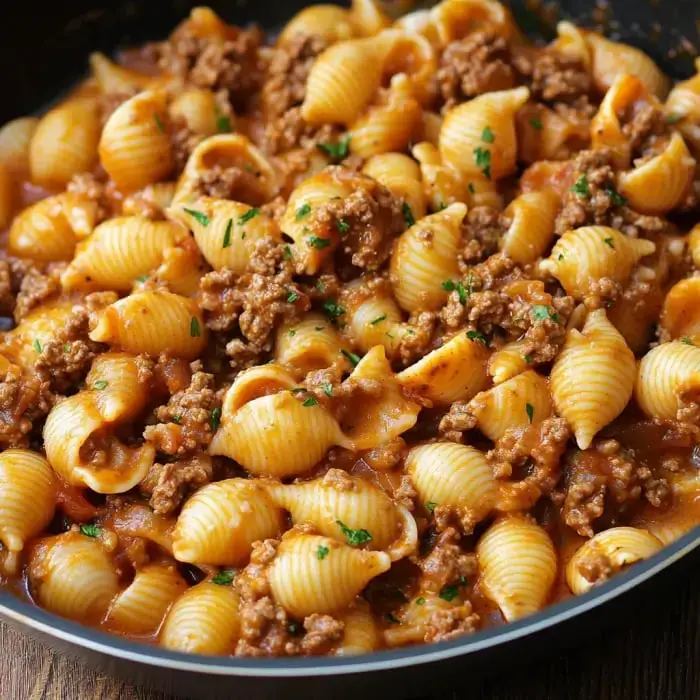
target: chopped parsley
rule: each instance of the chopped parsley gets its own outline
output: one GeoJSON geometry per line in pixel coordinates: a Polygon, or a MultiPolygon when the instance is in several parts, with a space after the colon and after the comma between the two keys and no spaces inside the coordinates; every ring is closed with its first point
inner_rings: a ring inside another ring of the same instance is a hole
{"type": "Polygon", "coordinates": [[[316,331],[320,331],[324,330],[324,326],[314,326],[314,330],[316,331]]]}
{"type": "Polygon", "coordinates": [[[211,412],[209,423],[211,428],[212,432],[216,432],[219,426],[221,418],[222,413],[222,409],[219,407],[215,407],[211,412]]]}
{"type": "Polygon", "coordinates": [[[491,179],[491,154],[490,150],[479,147],[474,149],[474,156],[476,165],[480,168],[487,179],[491,179]]]}
{"type": "Polygon", "coordinates": [[[181,423],[181,416],[179,415],[173,415],[172,418],[172,422],[175,424],[180,425],[181,423]]]}
{"type": "Polygon", "coordinates": [[[226,585],[231,585],[236,574],[236,572],[231,569],[224,569],[221,571],[211,579],[214,584],[225,586],[226,585]]]}
{"type": "Polygon", "coordinates": [[[559,254],[557,259],[560,261],[564,260],[564,255],[561,253],[559,254]]]}
{"type": "Polygon", "coordinates": [[[369,324],[373,326],[387,319],[387,316],[388,315],[384,314],[372,320],[369,324]]]}
{"type": "Polygon", "coordinates": [[[688,337],[683,337],[679,340],[683,343],[689,345],[694,346],[694,344],[690,338],[688,337]]]}
{"type": "Polygon", "coordinates": [[[558,314],[552,311],[550,307],[545,305],[534,305],[532,308],[533,315],[536,320],[545,320],[550,319],[553,321],[558,322],[558,314]]]}
{"type": "Polygon", "coordinates": [[[102,390],[106,388],[108,386],[108,382],[105,380],[99,380],[94,382],[93,387],[94,388],[98,390],[102,390]]]}
{"type": "Polygon", "coordinates": [[[402,206],[402,211],[405,222],[407,227],[411,227],[416,223],[411,209],[408,203],[404,202],[402,206]]]}
{"type": "Polygon", "coordinates": [[[244,224],[248,222],[260,214],[260,209],[253,207],[238,218],[238,224],[244,224]]]}
{"type": "Polygon", "coordinates": [[[400,623],[400,620],[391,612],[387,612],[386,614],[386,618],[391,622],[396,624],[400,623]]]}
{"type": "Polygon", "coordinates": [[[370,533],[365,529],[352,529],[348,527],[340,520],[336,520],[336,524],[340,527],[345,537],[348,544],[355,547],[367,543],[373,539],[370,533]]]}
{"type": "Polygon", "coordinates": [[[441,285],[442,289],[449,292],[453,291],[457,288],[456,287],[455,283],[451,280],[446,280],[441,283],[441,285]]]}
{"type": "Polygon", "coordinates": [[[80,532],[84,535],[93,538],[98,537],[102,533],[102,529],[96,525],[92,524],[84,524],[80,526],[80,532]]]}
{"type": "Polygon", "coordinates": [[[615,206],[623,206],[627,205],[628,201],[625,197],[621,196],[615,189],[611,188],[606,188],[605,192],[611,199],[615,206]]]}
{"type": "Polygon", "coordinates": [[[481,137],[482,141],[490,144],[495,142],[495,136],[489,126],[485,126],[482,132],[481,137]]]}
{"type": "Polygon", "coordinates": [[[320,279],[315,282],[315,286],[318,290],[319,292],[324,293],[325,293],[325,287],[322,281],[320,279]]]}
{"type": "Polygon", "coordinates": [[[39,340],[35,338],[33,342],[33,346],[37,353],[41,353],[43,348],[39,340]]]}
{"type": "Polygon", "coordinates": [[[228,133],[232,131],[232,125],[230,116],[223,114],[217,105],[215,109],[216,117],[216,125],[218,133],[228,133]]]}
{"type": "Polygon", "coordinates": [[[330,550],[327,546],[319,545],[317,549],[317,558],[320,562],[322,560],[329,554],[330,550]]]}
{"type": "Polygon", "coordinates": [[[484,334],[479,331],[475,330],[471,330],[466,333],[467,338],[474,342],[479,342],[485,345],[488,345],[488,340],[484,334]]]}
{"type": "Polygon", "coordinates": [[[461,281],[457,285],[456,289],[457,289],[459,299],[462,305],[465,305],[467,302],[467,294],[464,287],[461,281]]]}
{"type": "Polygon", "coordinates": [[[203,226],[206,227],[210,224],[210,220],[208,216],[202,212],[192,209],[184,208],[184,211],[191,215],[195,220],[203,226]]]}
{"type": "Polygon", "coordinates": [[[315,248],[320,249],[326,248],[330,245],[331,241],[327,238],[323,238],[312,235],[307,240],[309,245],[315,248]]]}
{"type": "Polygon", "coordinates": [[[196,317],[192,317],[190,324],[190,337],[201,337],[201,327],[199,322],[196,317]]]}
{"type": "Polygon", "coordinates": [[[534,128],[539,131],[541,131],[543,127],[541,120],[537,118],[533,118],[529,120],[529,124],[534,128]]]}
{"type": "Polygon", "coordinates": [[[342,160],[348,156],[349,152],[350,135],[346,134],[338,143],[321,143],[317,144],[317,147],[333,160],[342,160]]]}
{"type": "Polygon", "coordinates": [[[136,279],[139,283],[143,283],[147,281],[148,277],[149,276],[145,274],[137,277],[136,279]]]}
{"type": "Polygon", "coordinates": [[[534,408],[531,403],[526,403],[526,412],[528,416],[529,419],[529,423],[532,424],[534,415],[534,408]]]}
{"type": "Polygon", "coordinates": [[[349,223],[343,219],[339,219],[336,223],[337,228],[339,232],[344,233],[348,232],[350,228],[350,227],[349,223]]]}
{"type": "Polygon", "coordinates": [[[323,390],[326,396],[331,397],[332,397],[333,393],[333,389],[332,385],[328,382],[324,382],[323,385],[323,390]]]}
{"type": "Polygon", "coordinates": [[[297,622],[293,621],[288,623],[287,628],[290,635],[294,636],[298,636],[303,633],[303,628],[301,624],[297,622]]]}
{"type": "Polygon", "coordinates": [[[284,260],[290,260],[292,256],[291,249],[289,245],[285,245],[283,253],[284,260]]]}
{"type": "Polygon", "coordinates": [[[450,602],[459,595],[459,586],[454,584],[452,585],[446,585],[440,590],[439,597],[444,600],[450,602]]]}
{"type": "Polygon", "coordinates": [[[332,319],[337,318],[345,313],[344,308],[340,307],[334,300],[328,300],[323,303],[323,308],[327,315],[332,319]]]}
{"type": "Polygon", "coordinates": [[[341,353],[350,361],[353,366],[357,366],[361,359],[358,355],[347,351],[341,348],[341,353]]]}
{"type": "Polygon", "coordinates": [[[305,203],[299,207],[296,212],[296,219],[299,220],[304,217],[308,215],[311,211],[311,206],[307,203],[305,203]]]}
{"type": "Polygon", "coordinates": [[[471,194],[475,194],[475,188],[473,183],[471,182],[469,183],[468,184],[468,189],[471,194]]]}
{"type": "Polygon", "coordinates": [[[295,387],[290,390],[292,394],[297,394],[306,391],[304,387],[295,387]]]}
{"type": "Polygon", "coordinates": [[[70,343],[66,343],[63,347],[63,352],[65,353],[69,353],[71,350],[71,345],[70,343]]]}
{"type": "Polygon", "coordinates": [[[231,235],[233,224],[233,220],[229,219],[225,230],[222,247],[225,248],[230,247],[231,243],[231,235]]]}
{"type": "Polygon", "coordinates": [[[288,290],[288,295],[286,301],[291,304],[295,303],[300,297],[296,290],[288,290]]]}
{"type": "Polygon", "coordinates": [[[294,337],[296,334],[296,330],[292,329],[290,331],[289,329],[288,336],[290,337],[294,337]]]}
{"type": "Polygon", "coordinates": [[[420,606],[424,605],[426,601],[424,597],[422,596],[421,596],[415,600],[416,604],[416,605],[420,606]]]}
{"type": "Polygon", "coordinates": [[[241,240],[245,240],[247,235],[246,232],[243,232],[241,235],[241,240]]]}
{"type": "Polygon", "coordinates": [[[613,249],[615,249],[614,241],[612,237],[608,237],[604,239],[604,243],[609,247],[613,249]]]}
{"type": "Polygon", "coordinates": [[[524,358],[527,364],[532,364],[533,360],[533,359],[532,355],[528,354],[524,358]]]}
{"type": "Polygon", "coordinates": [[[427,502],[426,505],[427,510],[433,515],[434,511],[438,504],[434,502],[427,502]]]}
{"type": "Polygon", "coordinates": [[[161,118],[158,114],[154,112],[153,115],[154,121],[159,132],[161,133],[165,133],[165,127],[161,118]]]}
{"type": "Polygon", "coordinates": [[[670,124],[674,124],[684,118],[684,115],[679,114],[675,113],[671,113],[667,115],[666,114],[665,121],[670,124]]]}
{"type": "Polygon", "coordinates": [[[318,400],[314,397],[312,396],[308,396],[304,401],[302,404],[303,407],[310,407],[314,406],[318,404],[318,400]]]}
{"type": "Polygon", "coordinates": [[[569,189],[574,193],[579,196],[584,197],[589,197],[590,195],[588,179],[586,174],[582,174],[574,185],[569,189]]]}

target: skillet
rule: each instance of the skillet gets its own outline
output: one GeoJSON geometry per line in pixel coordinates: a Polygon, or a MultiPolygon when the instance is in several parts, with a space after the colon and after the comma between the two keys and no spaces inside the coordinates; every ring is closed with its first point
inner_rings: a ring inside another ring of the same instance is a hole
{"type": "MultiPolygon", "coordinates": [[[[505,672],[514,662],[521,664],[553,650],[578,643],[588,635],[650,600],[664,582],[669,595],[681,569],[700,561],[700,527],[649,559],[585,595],[552,606],[517,623],[443,643],[383,652],[357,658],[251,659],[191,656],[138,644],[82,626],[29,605],[0,591],[0,616],[40,640],[105,671],[134,682],[193,697],[273,698],[277,697],[336,698],[389,694],[394,697],[412,697],[436,691],[442,684],[467,689],[479,675],[505,672]]],[[[0,44],[0,65],[4,66],[0,122],[42,109],[84,74],[87,54],[95,50],[105,51],[162,38],[197,4],[186,0],[72,0],[68,3],[53,3],[41,8],[28,3],[3,3],[0,13],[3,40],[0,44]]],[[[603,11],[588,0],[562,0],[558,15],[645,49],[670,76],[683,79],[692,73],[692,45],[699,45],[700,13],[696,0],[675,0],[671,4],[638,0],[612,0],[603,11]]],[[[227,21],[241,25],[255,20],[270,30],[278,27],[309,2],[211,0],[207,3],[227,21]]],[[[528,2],[511,2],[518,25],[549,40],[553,26],[541,14],[527,9],[528,2]]]]}

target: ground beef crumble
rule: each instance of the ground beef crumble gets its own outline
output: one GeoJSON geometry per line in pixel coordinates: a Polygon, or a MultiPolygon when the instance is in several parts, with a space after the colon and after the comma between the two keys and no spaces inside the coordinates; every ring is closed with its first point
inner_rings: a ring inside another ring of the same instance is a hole
{"type": "Polygon", "coordinates": [[[32,266],[22,280],[16,299],[14,313],[15,321],[18,323],[36,307],[46,300],[59,293],[60,289],[60,269],[55,269],[47,274],[41,273],[38,268],[32,266]]]}
{"type": "Polygon", "coordinates": [[[562,102],[575,105],[582,111],[587,112],[589,117],[595,109],[588,100],[592,87],[591,76],[580,59],[550,50],[536,51],[534,55],[525,52],[517,54],[515,61],[518,71],[526,78],[532,94],[537,99],[552,103],[562,102]]]}
{"type": "Polygon", "coordinates": [[[33,423],[47,415],[55,402],[55,397],[51,391],[49,383],[35,375],[24,375],[19,367],[12,366],[7,371],[0,385],[0,444],[3,448],[10,447],[27,447],[29,442],[29,434],[33,427],[33,423]]]}

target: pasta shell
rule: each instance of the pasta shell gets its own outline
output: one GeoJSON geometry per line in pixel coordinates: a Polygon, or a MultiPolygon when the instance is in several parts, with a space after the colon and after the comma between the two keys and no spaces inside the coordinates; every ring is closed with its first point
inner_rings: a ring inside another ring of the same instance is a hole
{"type": "Polygon", "coordinates": [[[296,369],[304,376],[312,371],[327,368],[338,362],[343,357],[340,350],[346,346],[334,328],[323,315],[316,313],[308,313],[299,322],[283,324],[278,330],[275,345],[275,361],[283,365],[287,365],[296,369]]]}
{"type": "Polygon", "coordinates": [[[199,285],[201,278],[210,270],[196,246],[166,248],[163,253],[163,262],[155,271],[155,282],[165,282],[171,291],[182,296],[193,297],[199,293],[199,285]]]}
{"type": "Polygon", "coordinates": [[[505,345],[499,350],[493,353],[489,359],[488,368],[488,372],[492,379],[494,384],[497,385],[527,370],[530,366],[521,352],[526,342],[522,341],[514,341],[505,345]]]}
{"type": "Polygon", "coordinates": [[[560,281],[566,292],[578,300],[582,300],[589,292],[591,281],[606,277],[622,283],[626,282],[638,260],[656,251],[656,245],[650,240],[629,238],[615,229],[603,226],[587,226],[567,232],[556,243],[549,258],[540,263],[541,269],[551,274],[560,281]]]}
{"type": "Polygon", "coordinates": [[[230,115],[224,115],[220,113],[214,92],[207,89],[189,89],[179,94],[170,105],[170,116],[175,120],[185,125],[192,133],[204,136],[212,136],[219,131],[219,123],[221,119],[226,119],[226,128],[221,131],[229,130],[233,125],[233,121],[230,115]]]}
{"type": "Polygon", "coordinates": [[[240,275],[247,270],[251,255],[260,240],[282,241],[279,230],[273,219],[259,213],[247,204],[208,197],[201,197],[190,204],[180,203],[168,209],[168,216],[181,223],[193,233],[198,246],[207,261],[216,270],[227,268],[240,275]]]}
{"type": "Polygon", "coordinates": [[[138,570],[131,584],[112,601],[105,620],[106,626],[120,632],[139,635],[150,635],[157,632],[167,612],[174,600],[182,595],[187,588],[187,584],[174,565],[150,564],[138,570]]]}
{"type": "Polygon", "coordinates": [[[648,214],[664,214],[677,207],[687,195],[694,178],[696,162],[691,155],[681,135],[675,132],[665,150],[650,160],[628,172],[622,173],[619,178],[619,191],[636,210],[648,214]]]}
{"type": "Polygon", "coordinates": [[[110,60],[107,56],[99,52],[95,52],[89,55],[90,69],[100,91],[104,95],[117,93],[128,94],[135,90],[146,88],[155,81],[153,77],[136,72],[110,60]]]}
{"type": "Polygon", "coordinates": [[[439,147],[443,163],[456,169],[466,178],[484,176],[488,179],[498,180],[513,173],[516,168],[518,150],[515,123],[515,112],[526,103],[530,94],[525,86],[509,90],[486,93],[449,110],[444,119],[439,138],[439,147]]]}
{"type": "Polygon", "coordinates": [[[391,280],[396,299],[402,309],[410,312],[422,310],[434,310],[442,306],[447,299],[448,293],[441,285],[444,281],[459,277],[457,252],[462,236],[460,226],[467,210],[465,204],[455,203],[443,210],[419,220],[399,237],[393,250],[390,267],[391,280]]]}
{"type": "Polygon", "coordinates": [[[15,217],[10,229],[8,241],[8,253],[20,257],[30,257],[37,262],[49,262],[69,260],[73,257],[76,244],[76,237],[68,221],[64,215],[61,196],[54,196],[41,200],[25,209],[15,217]]]}
{"type": "Polygon", "coordinates": [[[537,192],[525,193],[516,198],[507,208],[503,215],[511,220],[510,225],[500,241],[500,247],[503,252],[520,265],[534,262],[545,252],[554,236],[554,223],[560,207],[560,198],[551,190],[542,190],[537,192]]]}
{"type": "Polygon", "coordinates": [[[550,376],[552,394],[557,410],[573,428],[579,449],[588,449],[595,434],[617,417],[626,406],[633,392],[636,367],[633,353],[627,346],[624,339],[608,320],[603,308],[590,313],[581,333],[576,328],[569,331],[563,348],[556,360],[550,376]]]}
{"type": "Polygon", "coordinates": [[[516,127],[518,143],[518,160],[525,163],[535,163],[539,161],[569,159],[588,145],[590,138],[590,124],[588,120],[578,118],[570,113],[565,116],[540,103],[529,103],[519,110],[516,116],[516,127]]]}
{"type": "Polygon", "coordinates": [[[239,596],[233,587],[204,581],[188,590],[176,600],[166,618],[160,633],[159,643],[167,649],[190,653],[214,655],[223,655],[232,654],[240,632],[239,596]]]}
{"type": "Polygon", "coordinates": [[[302,618],[315,613],[327,614],[347,608],[372,578],[388,570],[391,565],[390,556],[384,552],[360,550],[340,543],[331,538],[303,534],[285,538],[280,545],[276,556],[269,569],[269,582],[275,600],[292,616],[302,618]]]}
{"type": "Polygon", "coordinates": [[[700,268],[700,224],[696,224],[690,232],[688,239],[688,247],[692,257],[695,268],[700,268]]]}
{"type": "Polygon", "coordinates": [[[678,127],[685,139],[697,155],[700,151],[700,59],[696,59],[695,63],[696,75],[684,81],[677,83],[671,91],[665,104],[666,112],[675,119],[679,119],[678,127]]]}
{"type": "Polygon", "coordinates": [[[91,171],[97,160],[97,147],[100,136],[100,118],[96,100],[82,98],[69,100],[48,112],[40,121],[31,139],[29,151],[29,160],[32,182],[48,189],[60,189],[66,186],[74,175],[91,171]]]}
{"type": "Polygon", "coordinates": [[[277,43],[280,47],[289,44],[297,35],[318,36],[324,39],[330,44],[352,38],[354,34],[354,29],[350,21],[350,16],[347,9],[334,5],[326,4],[306,7],[289,20],[280,34],[277,43]]]}
{"type": "Polygon", "coordinates": [[[56,485],[53,472],[48,462],[40,455],[27,449],[8,449],[0,454],[0,541],[9,551],[18,552],[22,550],[27,540],[39,534],[53,518],[56,498],[56,485]]]}
{"type": "Polygon", "coordinates": [[[336,43],[324,51],[313,64],[306,85],[306,95],[300,111],[304,120],[313,125],[320,125],[326,123],[335,123],[348,125],[354,122],[379,87],[382,70],[382,52],[376,39],[353,39],[336,43]]]}
{"type": "Polygon", "coordinates": [[[417,544],[417,530],[414,520],[404,507],[396,504],[380,489],[367,481],[341,472],[342,481],[326,477],[307,482],[287,485],[281,484],[271,484],[268,491],[276,504],[290,512],[293,524],[311,523],[319,534],[344,542],[346,529],[364,530],[372,536],[367,546],[374,550],[387,550],[393,561],[416,552],[417,544]]]}
{"type": "Polygon", "coordinates": [[[542,608],[547,600],[556,575],[557,567],[557,555],[551,540],[546,531],[529,518],[518,515],[511,515],[498,519],[479,540],[476,551],[478,556],[482,587],[486,595],[497,604],[507,622],[511,622],[531,614],[542,608]]]}
{"type": "Polygon", "coordinates": [[[121,190],[133,191],[142,188],[149,184],[165,179],[171,173],[174,163],[170,140],[166,127],[167,117],[166,94],[165,90],[148,90],[138,94],[121,104],[110,116],[103,129],[99,145],[99,154],[102,165],[111,178],[121,190]]]}
{"type": "Polygon", "coordinates": [[[447,405],[455,401],[469,400],[483,388],[487,381],[486,368],[488,352],[483,343],[470,339],[463,332],[456,335],[439,348],[430,352],[420,360],[397,375],[398,382],[406,389],[413,392],[438,404],[447,405]]]}
{"type": "Polygon", "coordinates": [[[210,444],[210,454],[227,456],[236,461],[252,474],[281,478],[302,474],[312,468],[333,444],[348,447],[350,443],[343,435],[335,419],[318,404],[304,406],[288,390],[277,394],[254,399],[233,413],[229,412],[225,400],[220,427],[210,444]]]}
{"type": "Polygon", "coordinates": [[[615,571],[620,571],[624,567],[651,556],[663,546],[659,540],[647,531],[630,527],[615,527],[600,532],[581,546],[570,560],[566,568],[566,581],[573,594],[580,595],[588,591],[597,582],[588,580],[582,572],[581,567],[589,558],[604,558],[615,571]]]}
{"type": "Polygon", "coordinates": [[[112,304],[103,311],[95,327],[89,335],[92,340],[109,344],[135,354],[144,353],[157,357],[162,352],[186,359],[194,359],[202,352],[207,343],[208,333],[198,306],[190,299],[165,291],[143,291],[134,293],[112,304]]]}
{"type": "Polygon", "coordinates": [[[541,422],[552,414],[552,406],[548,384],[545,378],[530,369],[506,381],[489,390],[476,395],[469,403],[469,410],[477,420],[477,427],[494,442],[500,439],[507,431],[517,428],[525,428],[529,425],[541,422]]]}
{"type": "Polygon", "coordinates": [[[680,281],[671,288],[665,298],[660,321],[661,327],[667,331],[671,337],[677,339],[683,337],[688,338],[692,341],[696,337],[700,340],[700,277],[692,277],[680,281]]]}
{"type": "Polygon", "coordinates": [[[256,480],[228,479],[204,486],[186,501],[178,518],[173,537],[173,554],[178,561],[207,565],[244,565],[251,552],[253,542],[275,537],[282,531],[282,512],[272,500],[263,486],[256,480]]]}
{"type": "Polygon", "coordinates": [[[501,3],[490,0],[444,0],[433,7],[430,13],[431,22],[435,29],[440,45],[445,46],[452,42],[463,38],[471,32],[481,29],[489,28],[497,34],[506,38],[510,37],[514,31],[513,21],[507,9],[501,3]]]}
{"type": "Polygon", "coordinates": [[[265,365],[259,365],[243,371],[238,375],[226,394],[223,403],[223,413],[231,415],[245,405],[257,398],[264,397],[285,390],[290,390],[296,387],[297,383],[293,374],[286,368],[274,363],[269,363],[265,365]]]}
{"type": "Polygon", "coordinates": [[[333,654],[340,657],[351,656],[368,653],[377,649],[381,646],[381,638],[377,624],[367,603],[358,597],[353,607],[340,617],[345,626],[342,639],[334,650],[333,654]]]}
{"type": "Polygon", "coordinates": [[[639,406],[645,414],[651,417],[664,420],[674,420],[682,404],[684,394],[696,391],[700,384],[700,348],[680,341],[675,341],[657,346],[650,351],[640,360],[635,387],[635,397],[639,406]]]}
{"type": "Polygon", "coordinates": [[[4,164],[15,178],[24,179],[29,178],[29,149],[31,141],[39,123],[39,119],[32,117],[22,117],[6,123],[0,129],[0,162],[4,164]]]}
{"type": "Polygon", "coordinates": [[[29,581],[34,598],[40,606],[54,613],[80,622],[99,623],[105,615],[111,601],[119,591],[118,580],[114,565],[100,541],[75,532],[68,533],[39,540],[33,548],[29,562],[29,581]]]}
{"type": "Polygon", "coordinates": [[[413,219],[418,220],[426,215],[426,201],[421,182],[421,174],[418,165],[409,157],[401,153],[382,153],[369,158],[362,169],[363,173],[373,178],[385,186],[394,194],[404,200],[410,209],[413,219]]]}
{"type": "Polygon", "coordinates": [[[81,247],[60,279],[64,289],[108,289],[125,292],[131,289],[136,278],[149,272],[158,267],[162,261],[166,249],[173,246],[182,235],[178,227],[170,222],[149,220],[138,217],[116,217],[108,220],[99,225],[88,240],[81,247]]]}
{"type": "Polygon", "coordinates": [[[10,226],[17,203],[17,188],[9,169],[0,161],[0,229],[3,230],[10,226]]]}
{"type": "Polygon", "coordinates": [[[345,305],[348,328],[354,344],[364,354],[377,345],[383,346],[389,358],[394,359],[397,355],[403,338],[409,330],[402,321],[402,315],[395,301],[386,294],[376,294],[361,300],[356,304],[352,301],[345,305]]]}
{"type": "Polygon", "coordinates": [[[355,31],[360,36],[364,36],[369,37],[377,34],[390,25],[391,21],[382,9],[381,4],[375,0],[351,0],[350,20],[355,31]]]}

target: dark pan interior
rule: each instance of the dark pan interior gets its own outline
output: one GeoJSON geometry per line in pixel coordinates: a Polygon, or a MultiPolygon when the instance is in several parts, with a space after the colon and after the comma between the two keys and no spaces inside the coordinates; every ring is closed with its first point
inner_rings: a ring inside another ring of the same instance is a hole
{"type": "MultiPolygon", "coordinates": [[[[41,5],[8,1],[0,3],[0,26],[3,30],[3,39],[0,43],[0,63],[3,73],[3,93],[0,102],[0,123],[24,114],[35,112],[62,92],[85,73],[87,55],[94,50],[110,52],[121,46],[133,45],[164,37],[177,22],[184,18],[193,6],[207,4],[232,23],[244,24],[257,22],[267,28],[279,27],[298,10],[311,3],[303,0],[215,0],[196,2],[185,0],[72,0],[41,5]]],[[[553,22],[557,17],[571,19],[586,26],[604,28],[610,36],[632,43],[649,52],[670,76],[683,77],[693,73],[692,46],[700,45],[700,12],[697,0],[609,0],[601,10],[592,0],[560,0],[557,11],[538,12],[527,8],[535,3],[527,0],[510,0],[505,3],[511,6],[521,27],[534,35],[551,36],[553,22]]],[[[391,8],[392,0],[387,0],[386,6],[391,8]]]]}

